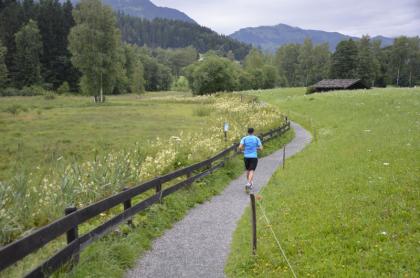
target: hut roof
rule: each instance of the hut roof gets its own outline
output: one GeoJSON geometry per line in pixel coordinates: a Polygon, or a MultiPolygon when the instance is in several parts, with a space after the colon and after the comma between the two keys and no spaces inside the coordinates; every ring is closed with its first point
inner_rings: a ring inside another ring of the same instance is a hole
{"type": "Polygon", "coordinates": [[[335,89],[347,89],[360,82],[362,81],[359,79],[324,79],[313,85],[310,87],[316,88],[335,89]]]}

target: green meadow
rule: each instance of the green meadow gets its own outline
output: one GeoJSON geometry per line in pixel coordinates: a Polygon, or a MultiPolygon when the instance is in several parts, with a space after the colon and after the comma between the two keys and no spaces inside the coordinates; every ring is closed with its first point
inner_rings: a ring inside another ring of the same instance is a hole
{"type": "Polygon", "coordinates": [[[250,210],[245,212],[235,233],[230,256],[225,270],[229,277],[292,277],[292,273],[285,260],[271,232],[272,228],[298,277],[418,277],[420,270],[420,89],[402,89],[390,88],[361,91],[347,91],[308,95],[304,95],[304,89],[279,89],[255,93],[263,100],[275,105],[289,114],[292,119],[301,124],[315,136],[314,141],[302,152],[287,161],[285,170],[278,170],[262,193],[262,199],[257,206],[258,222],[258,250],[255,256],[251,256],[250,210]],[[269,223],[263,218],[262,209],[266,213],[269,223]]]}
{"type": "Polygon", "coordinates": [[[193,132],[199,130],[208,120],[196,113],[197,105],[190,103],[179,103],[175,104],[157,99],[166,96],[184,96],[180,93],[150,93],[140,97],[132,95],[109,97],[107,103],[100,105],[94,104],[91,98],[76,96],[58,96],[53,99],[47,99],[43,97],[9,97],[0,99],[0,180],[7,178],[16,173],[16,166],[31,168],[39,167],[44,168],[62,157],[69,159],[84,160],[91,159],[97,154],[130,147],[137,142],[146,146],[149,140],[153,140],[157,137],[168,138],[183,131],[193,132]]]}

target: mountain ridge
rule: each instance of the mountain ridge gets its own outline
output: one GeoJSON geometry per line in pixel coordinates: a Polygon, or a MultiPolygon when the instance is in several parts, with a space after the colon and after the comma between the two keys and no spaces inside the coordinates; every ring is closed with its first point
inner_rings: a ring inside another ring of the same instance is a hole
{"type": "MultiPolygon", "coordinates": [[[[350,39],[358,40],[360,38],[343,34],[338,32],[333,32],[311,29],[302,29],[302,28],[280,23],[280,24],[269,26],[250,27],[242,28],[228,36],[245,43],[251,44],[266,51],[273,52],[282,45],[293,43],[302,44],[306,38],[311,38],[314,44],[328,43],[331,51],[335,50],[337,44],[341,41],[350,39]]],[[[382,42],[382,46],[387,46],[393,44],[393,39],[382,36],[376,36],[371,38],[374,40],[380,39],[382,42]]]]}
{"type": "MultiPolygon", "coordinates": [[[[103,0],[104,4],[111,6],[115,11],[119,11],[123,13],[128,15],[147,19],[152,20],[156,18],[161,18],[174,20],[178,20],[186,22],[193,23],[197,24],[197,22],[185,13],[176,9],[166,7],[162,7],[155,5],[152,1],[148,0],[103,0]]],[[[79,0],[72,0],[75,5],[79,0]]]]}

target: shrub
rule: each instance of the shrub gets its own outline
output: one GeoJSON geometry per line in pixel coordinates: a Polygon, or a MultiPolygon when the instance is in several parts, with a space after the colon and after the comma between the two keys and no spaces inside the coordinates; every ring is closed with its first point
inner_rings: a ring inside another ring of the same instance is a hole
{"type": "Polygon", "coordinates": [[[11,105],[5,108],[4,111],[12,114],[15,115],[19,114],[21,111],[26,112],[27,110],[26,108],[18,104],[15,104],[11,105]]]}
{"type": "Polygon", "coordinates": [[[45,91],[44,98],[46,100],[51,100],[55,99],[55,94],[51,91],[47,91],[46,93],[45,91]]]}
{"type": "Polygon", "coordinates": [[[312,94],[316,92],[315,88],[311,87],[307,87],[306,90],[306,94],[312,94]]]}
{"type": "Polygon", "coordinates": [[[61,86],[57,89],[57,93],[60,94],[65,94],[70,92],[70,87],[67,81],[63,82],[61,86]]]}
{"type": "Polygon", "coordinates": [[[10,87],[3,89],[0,90],[0,96],[5,96],[3,97],[10,96],[16,96],[20,95],[20,93],[18,89],[10,87]]]}
{"type": "Polygon", "coordinates": [[[204,61],[199,61],[187,67],[186,72],[189,83],[192,90],[195,95],[203,95],[226,91],[230,92],[236,89],[238,85],[239,68],[231,61],[225,58],[224,58],[213,55],[212,56],[206,57],[204,61]]]}
{"type": "Polygon", "coordinates": [[[189,83],[186,77],[182,76],[181,75],[178,79],[173,82],[171,90],[181,92],[186,92],[190,90],[189,87],[189,83]]]}
{"type": "Polygon", "coordinates": [[[19,95],[22,96],[33,96],[37,94],[37,92],[31,87],[24,87],[20,90],[19,95]]]}

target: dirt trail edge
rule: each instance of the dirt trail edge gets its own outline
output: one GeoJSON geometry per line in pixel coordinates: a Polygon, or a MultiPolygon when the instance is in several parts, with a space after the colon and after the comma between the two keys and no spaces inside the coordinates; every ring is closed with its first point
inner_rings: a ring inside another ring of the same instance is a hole
{"type": "MultiPolygon", "coordinates": [[[[221,194],[214,197],[209,201],[190,210],[188,214],[162,236],[154,241],[151,250],[145,253],[143,257],[139,259],[135,267],[127,272],[126,278],[139,277],[155,278],[178,277],[225,277],[224,268],[229,253],[233,233],[236,227],[237,222],[241,217],[245,209],[249,204],[249,197],[244,191],[245,173],[230,183],[221,194]]],[[[259,160],[254,182],[257,191],[267,184],[273,174],[282,163],[283,150],[280,150],[259,160]]],[[[295,137],[286,147],[286,157],[290,157],[304,149],[311,141],[312,137],[309,132],[296,123],[292,123],[291,127],[295,130],[295,137]]]]}

